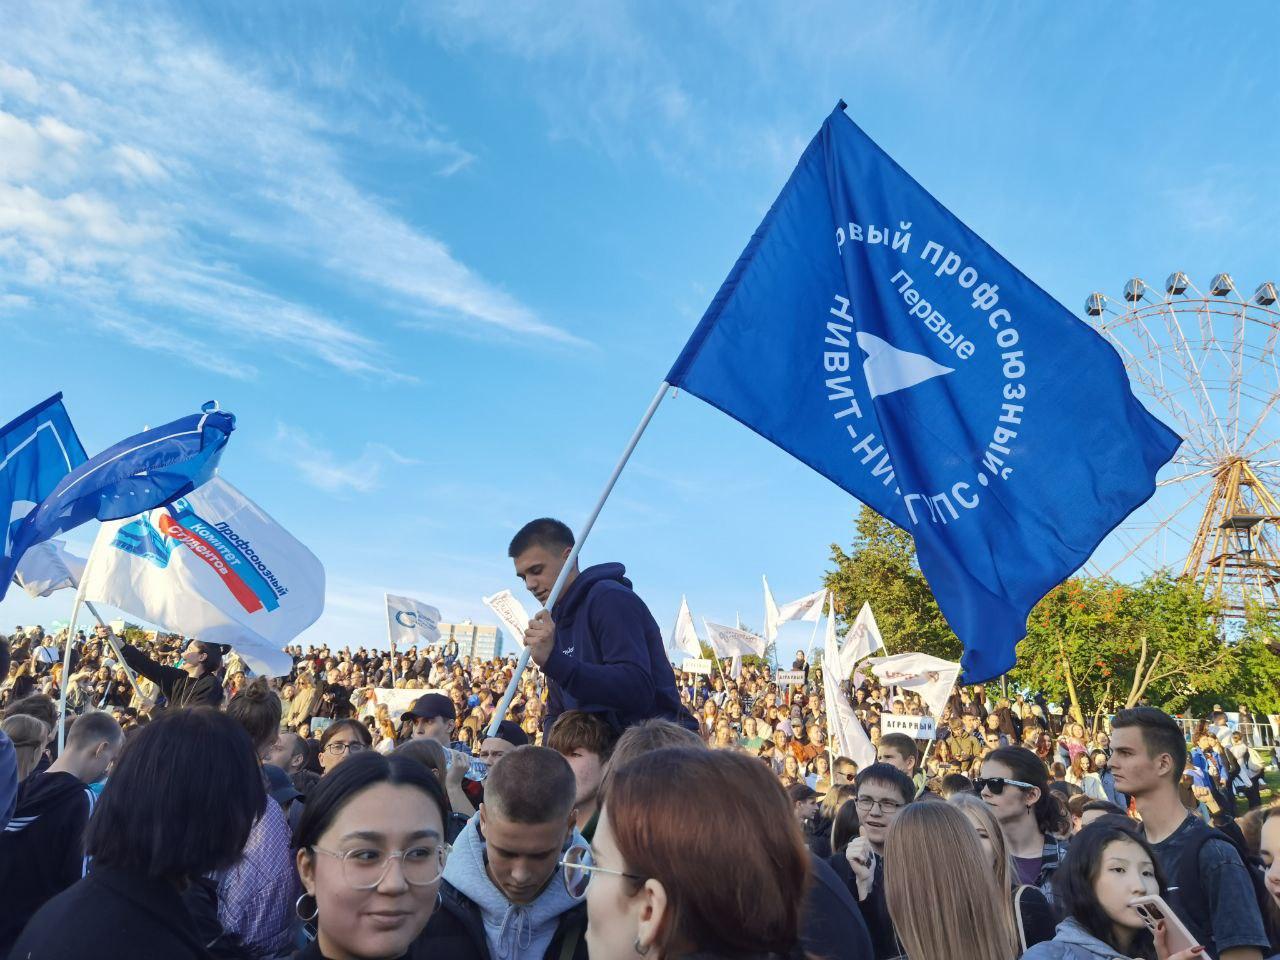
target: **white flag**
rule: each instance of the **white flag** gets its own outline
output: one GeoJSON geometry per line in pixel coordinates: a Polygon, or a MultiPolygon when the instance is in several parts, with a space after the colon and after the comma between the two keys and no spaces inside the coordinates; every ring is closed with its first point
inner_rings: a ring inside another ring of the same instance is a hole
{"type": "Polygon", "coordinates": [[[440,640],[439,625],[442,613],[436,608],[411,598],[387,594],[385,598],[387,603],[388,635],[393,648],[400,651],[421,643],[434,643],[440,640]]]}
{"type": "Polygon", "coordinates": [[[918,692],[934,719],[940,719],[945,705],[950,695],[960,671],[961,665],[922,653],[906,653],[875,660],[870,663],[870,668],[882,682],[918,692]]]}
{"type": "Polygon", "coordinates": [[[205,641],[231,644],[255,672],[271,676],[287,674],[293,660],[281,650],[319,617],[324,607],[325,573],[319,560],[271,517],[224,479],[216,476],[184,498],[137,517],[102,523],[81,585],[86,600],[104,602],[169,630],[205,641]]]}
{"type": "Polygon", "coordinates": [[[521,646],[524,646],[524,636],[530,620],[529,615],[520,602],[508,588],[494,595],[482,598],[484,603],[493,611],[503,625],[521,646]]]}
{"type": "Polygon", "coordinates": [[[801,621],[815,623],[819,620],[826,605],[827,591],[824,589],[783,605],[777,612],[777,622],[801,621]]]}
{"type": "Polygon", "coordinates": [[[847,634],[840,652],[842,675],[846,675],[861,660],[885,648],[885,646],[869,603],[864,603],[854,623],[847,634]]]}
{"type": "Polygon", "coordinates": [[[776,640],[779,622],[779,610],[769,587],[766,576],[762,576],[765,605],[765,639],[771,643],[776,640]]]}
{"type": "Polygon", "coordinates": [[[700,641],[696,633],[695,625],[685,595],[681,602],[671,640],[671,646],[675,649],[682,651],[694,658],[701,658],[703,653],[700,641]]]}
{"type": "Polygon", "coordinates": [[[57,590],[65,588],[76,588],[84,574],[86,561],[68,552],[64,540],[50,540],[32,546],[22,556],[14,572],[13,581],[34,598],[47,597],[57,590]]]}
{"type": "Polygon", "coordinates": [[[704,626],[706,630],[709,644],[718,656],[723,657],[746,654],[752,654],[763,657],[767,644],[763,637],[731,627],[704,621],[704,626]]]}
{"type": "Polygon", "coordinates": [[[735,654],[732,659],[729,674],[730,678],[736,681],[740,679],[742,674],[743,662],[741,654],[735,654]]]}
{"type": "Polygon", "coordinates": [[[832,745],[839,755],[852,759],[861,770],[876,761],[876,752],[847,698],[841,690],[839,677],[828,666],[841,661],[837,645],[834,628],[830,626],[833,616],[829,622],[825,641],[823,678],[827,717],[832,745]]]}

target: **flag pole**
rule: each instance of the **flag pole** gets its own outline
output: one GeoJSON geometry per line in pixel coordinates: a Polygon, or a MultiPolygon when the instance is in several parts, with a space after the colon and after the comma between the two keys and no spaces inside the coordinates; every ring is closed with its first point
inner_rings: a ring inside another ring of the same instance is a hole
{"type": "Polygon", "coordinates": [[[392,633],[391,617],[389,599],[389,594],[384,592],[384,601],[387,623],[387,629],[389,650],[388,652],[391,684],[391,688],[395,689],[395,665],[396,661],[395,650],[395,645],[392,633]]]}
{"type": "Polygon", "coordinates": [[[92,603],[86,600],[84,606],[107,632],[108,642],[116,656],[118,664],[125,672],[135,692],[143,702],[150,700],[145,696],[140,688],[135,674],[125,661],[113,631],[109,627],[92,603]]]}
{"type": "Polygon", "coordinates": [[[824,596],[821,604],[819,616],[815,623],[808,646],[806,650],[806,661],[807,665],[811,661],[813,644],[816,638],[816,634],[827,606],[827,595],[830,592],[824,590],[824,596]]]}
{"type": "Polygon", "coordinates": [[[83,585],[86,578],[82,576],[80,585],[77,589],[73,604],[64,653],[63,668],[60,684],[59,712],[58,717],[58,750],[60,756],[64,746],[66,725],[65,721],[71,654],[71,648],[73,641],[80,607],[83,601],[83,585]]]}
{"type": "MultiPolygon", "coordinates": [[[[554,606],[564,588],[568,576],[601,510],[640,439],[669,388],[669,384],[663,380],[613,470],[597,502],[575,539],[575,543],[558,576],[542,609],[549,610],[554,606]]],[[[488,733],[490,737],[497,735],[499,725],[505,718],[530,658],[530,648],[526,645],[522,650],[511,679],[494,713],[488,733]]]]}

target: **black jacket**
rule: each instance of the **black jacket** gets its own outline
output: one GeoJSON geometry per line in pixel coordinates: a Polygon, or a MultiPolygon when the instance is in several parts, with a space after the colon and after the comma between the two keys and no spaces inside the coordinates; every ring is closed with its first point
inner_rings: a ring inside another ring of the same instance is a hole
{"type": "Polygon", "coordinates": [[[30,921],[12,950],[9,960],[70,960],[75,957],[96,960],[211,960],[195,933],[192,922],[178,890],[166,882],[101,867],[47,903],[30,921]]]}
{"type": "Polygon", "coordinates": [[[865,922],[853,896],[833,869],[826,861],[810,854],[811,883],[805,899],[801,920],[801,943],[809,955],[827,960],[872,960],[873,954],[872,944],[865,922]]]}
{"type": "MultiPolygon", "coordinates": [[[[440,886],[441,901],[424,931],[413,944],[409,954],[410,960],[493,960],[488,947],[480,908],[446,880],[440,886]]],[[[569,956],[574,960],[588,960],[586,941],[586,906],[584,902],[562,914],[555,934],[544,956],[544,960],[559,960],[567,938],[574,938],[576,945],[569,956]]]]}
{"type": "Polygon", "coordinates": [[[843,853],[833,854],[828,863],[845,884],[846,888],[859,907],[872,943],[872,954],[876,960],[892,960],[902,955],[887,905],[885,893],[884,858],[877,855],[875,859],[875,868],[872,886],[865,900],[857,901],[857,885],[851,867],[843,853]]]}
{"type": "Polygon", "coordinates": [[[0,838],[0,949],[0,957],[4,957],[29,919],[51,898],[75,884],[82,877],[84,860],[83,835],[95,798],[84,782],[67,772],[31,774],[21,785],[13,818],[0,838]]]}
{"type": "Polygon", "coordinates": [[[219,706],[223,698],[222,683],[215,674],[206,674],[198,678],[192,678],[185,671],[158,663],[131,645],[125,644],[121,649],[124,660],[134,671],[158,684],[169,705],[173,709],[200,706],[219,706]]]}
{"type": "Polygon", "coordinates": [[[633,591],[622,564],[604,563],[583,570],[557,601],[551,614],[556,627],[553,646],[542,669],[550,682],[544,730],[549,731],[560,713],[576,708],[598,714],[618,732],[645,720],[656,717],[669,720],[696,731],[697,723],[680,702],[671,665],[665,650],[661,631],[645,603],[633,591]]]}

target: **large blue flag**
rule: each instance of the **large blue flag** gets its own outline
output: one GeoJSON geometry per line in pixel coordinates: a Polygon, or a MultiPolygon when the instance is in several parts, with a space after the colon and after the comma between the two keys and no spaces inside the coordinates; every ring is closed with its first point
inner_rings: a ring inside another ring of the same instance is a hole
{"type": "Polygon", "coordinates": [[[24,519],[13,534],[10,548],[0,560],[0,600],[4,597],[15,566],[26,549],[95,518],[104,521],[134,516],[179,499],[207,481],[213,475],[236,421],[233,415],[216,409],[216,404],[206,404],[203,411],[127,438],[74,468],[24,519]]]}
{"type": "Polygon", "coordinates": [[[1108,533],[1154,492],[1155,474],[1175,453],[1181,440],[1136,401],[1119,357],[1110,345],[1014,267],[921,187],[844,114],[842,102],[825,122],[720,290],[666,379],[705,400],[774,442],[913,535],[921,567],[945,616],[964,645],[965,682],[986,680],[1012,668],[1028,612],[1049,590],[1079,568],[1108,533]]]}
{"type": "MultiPolygon", "coordinates": [[[[0,575],[7,584],[17,560],[11,549],[22,522],[55,488],[60,481],[76,467],[85,462],[87,456],[58,393],[0,428],[0,575]]],[[[5,589],[0,586],[0,598],[5,589]]]]}

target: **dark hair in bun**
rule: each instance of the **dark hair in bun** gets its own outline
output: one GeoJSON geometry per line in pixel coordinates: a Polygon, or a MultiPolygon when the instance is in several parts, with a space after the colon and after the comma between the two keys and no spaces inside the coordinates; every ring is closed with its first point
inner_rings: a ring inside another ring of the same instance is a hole
{"type": "Polygon", "coordinates": [[[259,753],[275,742],[278,736],[282,714],[282,707],[279,697],[269,686],[266,677],[257,677],[243,688],[227,705],[226,713],[244,728],[259,753]]]}

